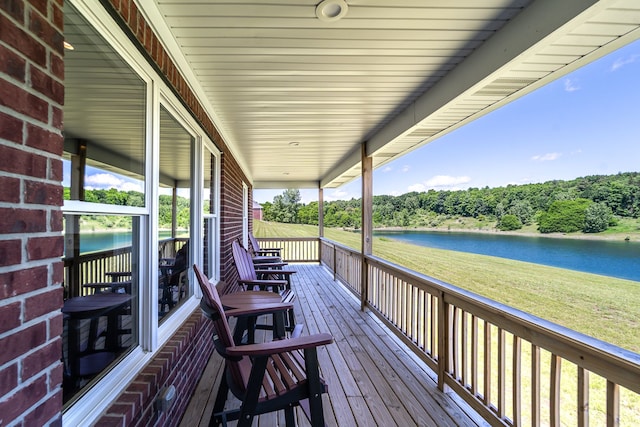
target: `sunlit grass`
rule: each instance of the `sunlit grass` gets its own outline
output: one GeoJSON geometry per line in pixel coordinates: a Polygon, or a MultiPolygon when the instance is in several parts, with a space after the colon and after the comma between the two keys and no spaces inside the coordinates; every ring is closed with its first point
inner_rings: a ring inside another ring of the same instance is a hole
{"type": "MultiPolygon", "coordinates": [[[[635,332],[640,322],[640,283],[636,282],[494,257],[427,248],[376,236],[374,240],[374,255],[400,265],[580,332],[636,352],[640,352],[640,335],[635,332]]],[[[560,425],[575,425],[577,418],[577,366],[563,359],[561,366],[560,413],[560,425]]],[[[591,425],[606,425],[606,380],[598,375],[589,374],[589,414],[591,425]]],[[[259,237],[318,237],[318,227],[299,225],[289,225],[254,221],[254,233],[259,237]]],[[[523,342],[521,359],[522,425],[531,425],[531,403],[532,387],[530,343],[523,342]]],[[[551,353],[541,349],[540,360],[540,383],[541,421],[545,426],[550,423],[549,401],[550,397],[551,353]]],[[[621,387],[620,392],[620,426],[633,426],[640,417],[640,396],[621,387]]],[[[506,333],[506,376],[505,387],[506,415],[512,418],[513,362],[513,335],[506,333]]],[[[324,237],[355,249],[361,248],[361,234],[335,229],[324,229],[324,237]]],[[[493,405],[498,395],[497,382],[497,327],[491,326],[492,356],[491,394],[493,405]]],[[[479,371],[476,379],[479,393],[484,394],[483,368],[484,364],[484,342],[480,339],[478,361],[479,371]]],[[[479,332],[482,336],[483,321],[479,321],[479,332]]]]}
{"type": "MultiPolygon", "coordinates": [[[[635,333],[640,325],[640,282],[586,273],[495,257],[422,247],[385,238],[374,237],[373,254],[391,262],[462,288],[577,331],[630,350],[640,353],[640,334],[635,333]]],[[[254,221],[254,234],[259,237],[318,237],[318,228],[314,226],[286,224],[254,221]]],[[[324,229],[325,237],[358,250],[361,245],[360,234],[338,229],[324,229]]]]}

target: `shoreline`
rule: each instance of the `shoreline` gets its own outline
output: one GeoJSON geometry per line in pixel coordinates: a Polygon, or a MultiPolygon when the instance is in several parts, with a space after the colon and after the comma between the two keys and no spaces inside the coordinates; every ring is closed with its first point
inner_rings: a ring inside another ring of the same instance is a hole
{"type": "Polygon", "coordinates": [[[407,232],[414,231],[419,232],[460,233],[490,234],[495,235],[508,235],[528,237],[533,237],[563,239],[586,240],[621,241],[625,241],[633,243],[640,243],[640,233],[614,233],[602,235],[603,234],[573,233],[544,233],[525,231],[503,231],[496,229],[489,230],[485,229],[476,229],[448,227],[447,228],[435,227],[381,227],[372,229],[375,232],[379,231],[384,232],[407,232]]]}

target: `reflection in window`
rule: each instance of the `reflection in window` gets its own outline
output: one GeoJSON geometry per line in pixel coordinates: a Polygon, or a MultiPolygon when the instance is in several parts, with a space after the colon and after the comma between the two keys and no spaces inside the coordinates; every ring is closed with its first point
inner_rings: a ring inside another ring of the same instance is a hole
{"type": "Polygon", "coordinates": [[[64,160],[63,181],[66,199],[129,206],[141,206],[140,201],[144,202],[143,193],[145,177],[145,126],[146,84],[129,66],[66,1],[64,10],[66,39],[75,49],[65,52],[64,160]],[[124,195],[102,194],[105,192],[122,192],[124,195]]]}
{"type": "Polygon", "coordinates": [[[189,249],[191,234],[191,185],[193,172],[192,155],[194,142],[192,137],[184,128],[162,105],[160,111],[160,173],[159,226],[160,230],[158,279],[159,289],[158,313],[160,322],[192,294],[192,287],[189,282],[189,273],[192,263],[189,249]]]}
{"type": "Polygon", "coordinates": [[[215,199],[216,195],[216,159],[214,155],[205,149],[204,162],[204,174],[203,203],[203,232],[204,240],[203,244],[204,254],[204,262],[203,266],[205,275],[210,278],[217,278],[216,270],[215,266],[216,256],[216,211],[215,199]]]}
{"type": "Polygon", "coordinates": [[[63,347],[64,378],[63,385],[63,397],[66,405],[70,404],[95,382],[131,349],[137,345],[137,323],[138,267],[137,263],[139,247],[139,218],[130,216],[96,215],[65,215],[64,302],[62,311],[64,316],[63,347]]]}

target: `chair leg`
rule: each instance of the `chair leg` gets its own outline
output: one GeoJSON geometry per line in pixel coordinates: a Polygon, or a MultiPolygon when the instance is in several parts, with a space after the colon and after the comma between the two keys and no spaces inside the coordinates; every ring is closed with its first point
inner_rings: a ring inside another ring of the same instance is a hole
{"type": "Polygon", "coordinates": [[[229,390],[229,387],[226,378],[226,368],[223,373],[214,404],[209,424],[209,427],[213,427],[217,426],[221,423],[226,426],[226,418],[223,412],[229,390]]]}
{"type": "Polygon", "coordinates": [[[284,409],[285,413],[285,422],[287,427],[295,427],[294,408],[293,406],[288,406],[288,407],[284,409]]]}
{"type": "Polygon", "coordinates": [[[324,417],[322,405],[322,384],[319,375],[319,369],[317,357],[317,348],[309,348],[304,350],[305,356],[305,366],[307,374],[307,379],[309,390],[309,403],[312,426],[324,426],[324,417]]]}
{"type": "Polygon", "coordinates": [[[238,420],[238,427],[250,427],[252,424],[253,418],[256,411],[257,404],[261,388],[262,381],[264,377],[268,360],[268,356],[259,356],[254,359],[252,366],[250,375],[247,383],[245,396],[240,409],[240,416],[238,420]]]}

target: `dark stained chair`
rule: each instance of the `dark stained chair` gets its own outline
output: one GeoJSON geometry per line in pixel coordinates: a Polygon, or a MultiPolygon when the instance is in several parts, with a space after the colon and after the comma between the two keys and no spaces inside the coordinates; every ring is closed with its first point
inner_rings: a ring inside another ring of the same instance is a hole
{"type": "Polygon", "coordinates": [[[248,232],[249,242],[249,250],[253,257],[276,257],[282,260],[282,253],[281,255],[282,248],[275,248],[261,249],[258,241],[253,234],[254,233],[248,232]]]}
{"type": "Polygon", "coordinates": [[[224,424],[228,421],[238,420],[238,427],[251,426],[254,417],[262,414],[281,410],[285,411],[286,426],[295,427],[294,407],[300,405],[312,426],[324,426],[324,418],[322,404],[322,394],[327,392],[327,384],[320,378],[317,356],[317,347],[333,343],[333,337],[327,333],[316,334],[311,336],[296,336],[291,338],[264,343],[239,346],[234,342],[227,320],[226,314],[215,286],[210,283],[197,266],[193,267],[204,296],[200,304],[205,315],[214,322],[215,340],[216,351],[225,359],[225,368],[214,406],[210,425],[224,424]],[[229,390],[241,403],[240,408],[223,411],[229,390]]]}

